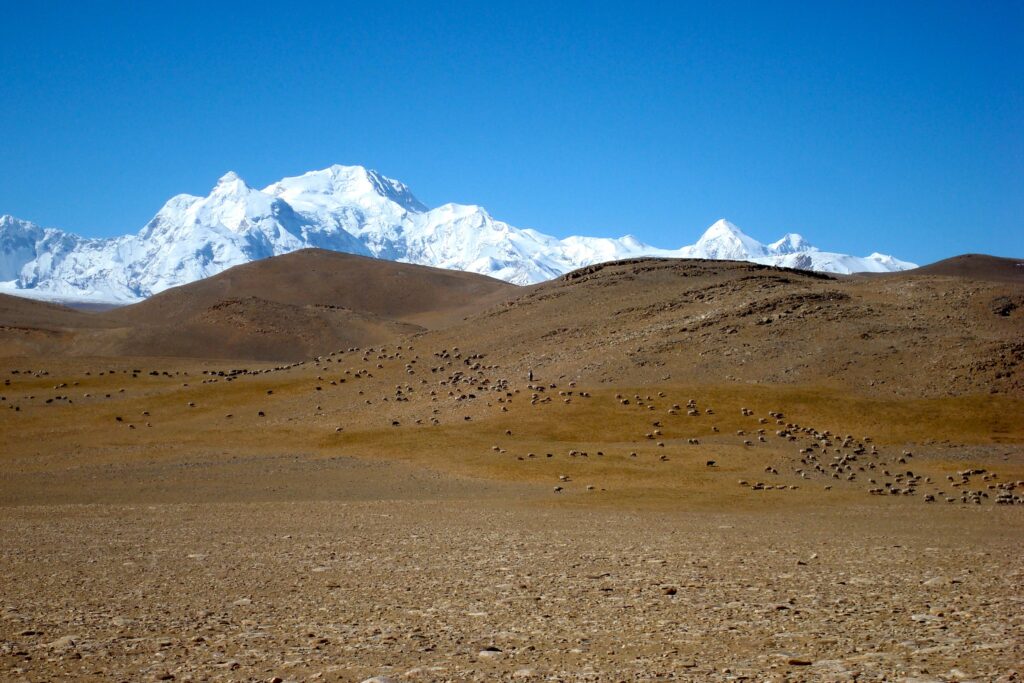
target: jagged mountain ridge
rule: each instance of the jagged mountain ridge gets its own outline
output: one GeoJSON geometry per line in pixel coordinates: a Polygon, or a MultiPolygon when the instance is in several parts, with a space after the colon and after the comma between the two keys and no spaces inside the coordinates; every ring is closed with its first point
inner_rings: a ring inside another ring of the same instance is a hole
{"type": "Polygon", "coordinates": [[[43,299],[130,302],[140,300],[169,288],[212,276],[233,266],[310,247],[483,274],[518,284],[537,283],[593,263],[644,256],[745,260],[770,265],[843,273],[863,271],[884,272],[913,268],[914,264],[876,253],[864,258],[821,251],[799,235],[789,234],[769,245],[761,244],[724,219],[713,224],[695,244],[677,249],[659,249],[627,235],[619,239],[576,236],[560,239],[529,229],[520,229],[493,218],[483,207],[450,203],[429,210],[404,184],[359,166],[338,166],[282,179],[258,191],[233,172],[223,175],[206,198],[184,194],[172,197],[137,234],[107,239],[91,239],[6,216],[0,217],[0,291],[43,299]]]}

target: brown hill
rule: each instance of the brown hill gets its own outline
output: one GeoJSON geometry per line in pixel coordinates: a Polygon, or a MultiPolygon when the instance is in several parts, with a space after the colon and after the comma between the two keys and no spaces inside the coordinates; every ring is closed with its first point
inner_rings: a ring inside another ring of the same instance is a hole
{"type": "Polygon", "coordinates": [[[317,249],[307,249],[238,266],[206,279],[162,292],[140,303],[103,313],[106,319],[135,324],[166,324],[194,316],[197,311],[208,310],[221,302],[263,300],[286,306],[332,307],[429,328],[444,325],[477,311],[482,306],[514,296],[521,288],[478,274],[394,262],[317,249]]]}
{"type": "Polygon", "coordinates": [[[22,355],[36,353],[41,349],[62,348],[70,344],[76,332],[86,333],[93,330],[111,329],[112,324],[93,315],[56,304],[19,297],[0,294],[0,356],[22,355]]]}
{"type": "Polygon", "coordinates": [[[1007,282],[1024,284],[1024,259],[1005,258],[979,254],[965,254],[936,262],[905,273],[904,274],[950,276],[985,281],[1007,282]]]}
{"type": "Polygon", "coordinates": [[[321,250],[305,250],[236,267],[213,277],[163,292],[138,304],[99,313],[84,313],[58,306],[9,297],[19,302],[0,312],[0,349],[7,355],[164,356],[277,360],[297,360],[347,347],[387,342],[437,326],[444,326],[482,308],[516,295],[521,288],[481,275],[392,262],[321,250]]]}
{"type": "Polygon", "coordinates": [[[97,322],[92,316],[77,310],[57,304],[4,294],[0,294],[0,324],[7,326],[20,326],[43,327],[50,329],[58,329],[88,326],[97,322]]]}
{"type": "Polygon", "coordinates": [[[342,348],[393,343],[414,333],[427,349],[459,348],[484,355],[510,372],[617,385],[671,382],[820,385],[876,395],[937,396],[984,392],[1024,395],[1024,288],[1013,260],[967,255],[908,272],[878,277],[843,277],[736,262],[689,260],[641,259],[590,266],[539,286],[520,288],[477,275],[395,263],[311,249],[238,267],[206,280],[170,290],[137,305],[98,314],[86,314],[34,302],[21,304],[20,320],[35,321],[36,336],[8,329],[0,335],[10,353],[299,360],[342,348]]]}
{"type": "Polygon", "coordinates": [[[341,348],[392,341],[424,329],[420,326],[327,304],[293,305],[256,297],[222,299],[190,309],[185,302],[174,302],[179,308],[162,320],[157,313],[135,322],[128,318],[120,331],[128,334],[109,334],[97,339],[80,339],[78,352],[90,355],[167,356],[193,358],[224,358],[266,360],[300,360],[341,348]]]}
{"type": "Polygon", "coordinates": [[[429,346],[454,346],[478,352],[524,376],[531,368],[539,378],[566,378],[619,385],[673,382],[831,385],[868,393],[906,396],[990,392],[1024,393],[1024,285],[1001,280],[919,276],[919,271],[883,278],[837,277],[736,262],[646,259],[591,266],[534,288],[517,299],[427,337],[429,346]]]}

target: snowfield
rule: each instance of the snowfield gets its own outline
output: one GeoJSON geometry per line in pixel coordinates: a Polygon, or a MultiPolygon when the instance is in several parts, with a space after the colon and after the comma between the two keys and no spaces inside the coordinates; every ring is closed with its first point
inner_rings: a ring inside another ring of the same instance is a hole
{"type": "Polygon", "coordinates": [[[280,180],[259,191],[231,171],[223,176],[206,198],[182,194],[171,198],[138,234],[106,239],[89,239],[8,216],[0,216],[0,292],[51,300],[130,303],[175,286],[186,284],[250,261],[312,247],[410,263],[474,272],[519,284],[537,283],[593,263],[644,256],[744,260],[763,264],[837,273],[899,271],[917,266],[877,252],[863,257],[820,251],[799,234],[788,234],[770,245],[760,243],[723,218],[709,227],[695,244],[675,249],[659,249],[627,235],[618,239],[575,236],[560,239],[529,229],[520,229],[493,218],[482,206],[447,204],[429,210],[404,184],[359,166],[336,166],[280,180]]]}

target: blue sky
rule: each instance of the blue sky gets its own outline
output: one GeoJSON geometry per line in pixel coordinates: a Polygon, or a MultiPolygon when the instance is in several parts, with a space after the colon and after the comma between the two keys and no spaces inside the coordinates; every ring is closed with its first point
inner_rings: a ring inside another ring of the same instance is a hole
{"type": "Polygon", "coordinates": [[[4,29],[0,47],[0,212],[95,237],[136,231],[175,193],[206,194],[223,172],[233,169],[255,186],[335,163],[366,165],[403,181],[429,206],[451,201],[481,204],[501,220],[555,234],[633,235],[665,248],[692,243],[715,218],[726,217],[763,242],[798,231],[825,249],[862,254],[877,250],[924,263],[967,251],[1024,257],[1024,3],[869,2],[781,3],[597,3],[229,3],[31,3],[0,0],[4,29]]]}

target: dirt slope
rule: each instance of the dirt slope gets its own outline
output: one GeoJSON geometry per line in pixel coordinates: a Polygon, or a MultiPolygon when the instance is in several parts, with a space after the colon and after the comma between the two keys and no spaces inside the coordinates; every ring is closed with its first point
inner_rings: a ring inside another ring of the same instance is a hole
{"type": "Polygon", "coordinates": [[[155,356],[265,360],[297,360],[352,346],[383,343],[436,326],[444,326],[482,308],[515,295],[521,288],[479,275],[404,264],[321,250],[306,250],[240,266],[210,278],[164,292],[136,305],[90,314],[10,296],[0,306],[0,351],[2,355],[155,356]]]}
{"type": "Polygon", "coordinates": [[[739,262],[643,259],[596,265],[534,287],[521,288],[480,276],[316,250],[308,250],[234,268],[215,277],[167,291],[135,306],[89,315],[34,302],[22,304],[0,335],[7,353],[156,356],[292,361],[355,346],[377,345],[425,335],[431,346],[474,348],[523,376],[529,371],[601,383],[720,382],[826,386],[884,396],[939,396],[978,393],[1024,394],[1024,284],[1014,260],[968,255],[904,273],[875,277],[840,277],[739,262]]]}
{"type": "Polygon", "coordinates": [[[908,272],[903,275],[927,275],[950,276],[985,281],[1006,282],[1024,284],[1024,258],[1003,258],[980,254],[965,254],[936,262],[908,272]]]}
{"type": "Polygon", "coordinates": [[[341,308],[386,319],[429,327],[443,325],[478,310],[479,306],[517,294],[520,288],[498,280],[475,274],[400,263],[317,249],[305,250],[241,265],[204,280],[168,290],[137,304],[110,311],[102,315],[107,319],[135,324],[163,324],[188,318],[221,302],[259,299],[287,306],[313,306],[341,308]]]}
{"type": "Polygon", "coordinates": [[[735,262],[645,259],[590,267],[538,286],[517,299],[428,337],[432,343],[478,349],[524,375],[531,367],[539,374],[608,383],[681,381],[827,385],[874,394],[905,396],[933,396],[981,392],[1024,394],[1024,284],[912,273],[882,278],[836,277],[735,262]]]}
{"type": "Polygon", "coordinates": [[[103,330],[115,327],[112,323],[87,313],[56,304],[19,297],[0,294],[0,356],[11,356],[38,353],[40,349],[62,349],[70,346],[77,330],[86,333],[95,330],[103,330]]]}
{"type": "Polygon", "coordinates": [[[68,329],[91,326],[104,326],[106,323],[86,313],[57,304],[4,294],[0,294],[0,323],[6,326],[28,326],[52,329],[68,329]]]}

